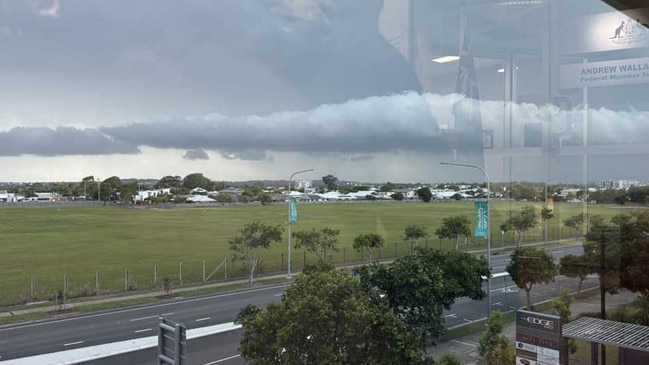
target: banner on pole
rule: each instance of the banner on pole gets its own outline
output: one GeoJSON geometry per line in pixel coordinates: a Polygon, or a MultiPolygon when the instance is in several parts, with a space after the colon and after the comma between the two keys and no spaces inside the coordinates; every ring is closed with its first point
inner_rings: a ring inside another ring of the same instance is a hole
{"type": "Polygon", "coordinates": [[[554,206],[553,203],[553,198],[547,198],[546,203],[546,207],[551,211],[553,211],[554,206]]]}
{"type": "Polygon", "coordinates": [[[292,222],[297,222],[297,214],[298,216],[297,207],[297,201],[295,197],[290,197],[289,200],[289,221],[292,222]]]}
{"type": "Polygon", "coordinates": [[[476,218],[476,222],[475,237],[482,237],[486,238],[488,235],[488,201],[475,201],[476,218]]]}

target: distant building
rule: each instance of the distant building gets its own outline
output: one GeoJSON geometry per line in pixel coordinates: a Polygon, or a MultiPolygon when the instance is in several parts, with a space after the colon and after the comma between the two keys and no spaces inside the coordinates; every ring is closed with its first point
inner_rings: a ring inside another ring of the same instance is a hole
{"type": "Polygon", "coordinates": [[[640,184],[639,180],[619,179],[621,180],[601,180],[598,185],[602,189],[624,189],[624,190],[628,189],[632,186],[642,186],[645,184],[640,184]]]}

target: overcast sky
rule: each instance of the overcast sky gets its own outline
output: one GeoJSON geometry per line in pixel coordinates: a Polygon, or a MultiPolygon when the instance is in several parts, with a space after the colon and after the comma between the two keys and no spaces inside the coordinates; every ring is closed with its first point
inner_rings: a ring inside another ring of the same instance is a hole
{"type": "MultiPolygon", "coordinates": [[[[452,108],[458,97],[451,95],[424,94],[406,60],[378,33],[379,0],[317,0],[320,11],[307,19],[292,16],[286,1],[276,0],[110,0],[0,0],[0,181],[78,181],[85,177],[156,178],[200,172],[212,180],[288,179],[292,172],[313,167],[315,171],[301,177],[317,180],[330,173],[341,179],[378,182],[424,182],[444,180],[437,162],[449,156],[449,147],[439,129],[453,123],[452,108]]],[[[482,104],[483,127],[502,122],[503,103],[485,100],[482,104]]],[[[541,120],[555,109],[522,104],[512,106],[517,117],[541,120]]],[[[649,114],[636,111],[624,117],[630,126],[625,138],[648,138],[631,127],[636,123],[649,123],[649,114]]],[[[618,113],[598,109],[593,116],[603,137],[607,135],[606,126],[619,117],[618,113]]]]}

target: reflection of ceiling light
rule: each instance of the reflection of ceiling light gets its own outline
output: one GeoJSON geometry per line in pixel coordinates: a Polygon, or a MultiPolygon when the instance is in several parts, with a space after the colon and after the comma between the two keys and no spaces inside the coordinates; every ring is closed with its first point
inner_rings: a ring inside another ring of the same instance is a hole
{"type": "Polygon", "coordinates": [[[498,68],[497,71],[499,73],[504,73],[505,71],[505,69],[503,68],[498,68]]]}
{"type": "Polygon", "coordinates": [[[440,63],[445,63],[454,61],[459,60],[459,56],[443,56],[445,57],[441,57],[433,59],[432,60],[433,62],[440,63]]]}
{"type": "Polygon", "coordinates": [[[500,6],[507,6],[528,5],[532,5],[543,4],[543,0],[519,0],[515,1],[506,1],[495,4],[495,5],[500,6]]]}

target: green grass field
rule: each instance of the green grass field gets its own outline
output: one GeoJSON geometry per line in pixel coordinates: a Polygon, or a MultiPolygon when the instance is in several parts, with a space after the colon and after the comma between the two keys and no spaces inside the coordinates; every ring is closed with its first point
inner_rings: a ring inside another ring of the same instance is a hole
{"type": "MultiPolygon", "coordinates": [[[[181,262],[183,284],[203,282],[203,259],[208,274],[230,255],[227,243],[244,223],[258,220],[268,224],[286,225],[287,205],[253,206],[219,206],[203,208],[146,209],[115,207],[55,206],[0,208],[0,275],[0,307],[47,299],[63,288],[64,274],[68,280],[68,297],[95,295],[95,274],[99,275],[100,294],[117,293],[125,290],[125,270],[128,270],[128,286],[130,290],[159,288],[164,277],[179,285],[181,262]],[[154,287],[154,268],[157,264],[157,283],[154,287]]],[[[340,251],[332,254],[337,263],[358,262],[368,257],[352,249],[352,240],[360,233],[377,232],[388,242],[379,254],[380,258],[401,256],[410,252],[410,244],[402,239],[404,228],[410,224],[418,224],[427,228],[432,238],[419,244],[447,249],[453,246],[452,240],[440,240],[433,234],[444,216],[465,215],[475,221],[473,202],[397,203],[367,203],[300,204],[299,221],[292,224],[292,231],[328,227],[340,230],[339,241],[340,251]]],[[[498,228],[509,210],[515,210],[529,203],[498,201],[492,203],[492,247],[497,250],[502,244],[509,245],[517,239],[512,231],[502,236],[498,228]]],[[[556,217],[549,222],[549,240],[576,235],[563,226],[562,220],[582,212],[583,204],[555,204],[556,217]]],[[[261,254],[261,273],[279,273],[286,270],[287,236],[284,240],[261,254]]],[[[593,206],[588,205],[588,215],[599,214],[609,217],[622,212],[629,212],[628,208],[593,206]]],[[[305,262],[313,259],[312,255],[293,249],[292,271],[300,270],[305,262]]],[[[243,264],[228,262],[229,277],[245,274],[243,264]]],[[[527,235],[525,241],[542,240],[543,229],[541,224],[527,235]]],[[[470,238],[468,246],[461,244],[462,249],[486,248],[485,241],[470,238]]],[[[224,272],[222,268],[211,280],[224,280],[224,272]]]]}

